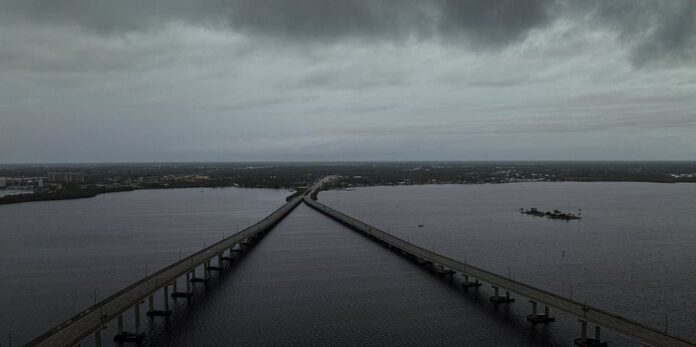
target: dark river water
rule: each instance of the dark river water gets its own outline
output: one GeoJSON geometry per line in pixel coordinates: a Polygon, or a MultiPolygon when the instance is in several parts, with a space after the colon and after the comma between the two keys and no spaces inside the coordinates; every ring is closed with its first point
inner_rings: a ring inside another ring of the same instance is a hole
{"type": "MultiPolygon", "coordinates": [[[[694,291],[696,272],[696,184],[614,183],[529,183],[486,185],[444,185],[364,188],[351,191],[330,191],[320,193],[320,201],[346,213],[429,249],[538,287],[573,298],[633,319],[659,329],[667,327],[669,334],[696,339],[696,303],[690,299],[694,291]],[[581,209],[582,219],[568,222],[519,214],[521,207],[537,207],[544,210],[558,209],[576,213],[581,209]]],[[[523,309],[528,309],[527,305],[515,304],[523,309]]]]}
{"type": "Polygon", "coordinates": [[[95,289],[98,301],[142,277],[179,259],[179,254],[186,256],[262,218],[283,204],[288,191],[276,190],[226,188],[222,189],[192,189],[150,190],[105,194],[89,199],[28,203],[0,206],[0,327],[0,344],[5,347],[11,333],[16,344],[23,343],[93,304],[95,289]]]}
{"type": "MultiPolygon", "coordinates": [[[[498,185],[447,185],[363,188],[351,191],[330,191],[319,194],[320,201],[422,246],[557,293],[604,308],[663,330],[666,323],[670,334],[696,338],[696,305],[690,301],[696,270],[696,185],[635,183],[522,183],[498,185]],[[583,220],[566,222],[519,214],[520,207],[582,211],[583,220]]],[[[198,285],[192,301],[178,300],[169,319],[146,320],[146,345],[199,346],[256,345],[392,345],[396,346],[451,345],[486,346],[571,345],[579,330],[574,318],[557,313],[557,323],[532,327],[524,320],[530,305],[522,298],[513,304],[494,307],[489,303],[490,287],[468,293],[306,207],[301,205],[247,254],[240,257],[206,286],[198,285]]],[[[98,300],[172,261],[189,254],[261,218],[284,202],[285,191],[228,189],[179,189],[105,194],[92,199],[0,206],[0,343],[4,346],[11,331],[17,345],[91,305],[95,288],[98,300]]],[[[629,341],[606,331],[605,337],[614,345],[632,345],[629,341]]],[[[103,337],[110,342],[116,324],[110,324],[103,337]]],[[[131,312],[126,313],[126,328],[132,327],[131,312]]]]}

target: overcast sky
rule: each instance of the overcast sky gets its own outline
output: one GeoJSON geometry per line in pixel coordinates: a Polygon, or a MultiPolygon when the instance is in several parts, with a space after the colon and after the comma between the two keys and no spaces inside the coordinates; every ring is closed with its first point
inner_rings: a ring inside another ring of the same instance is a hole
{"type": "Polygon", "coordinates": [[[293,160],[696,160],[696,1],[433,0],[162,0],[0,0],[0,163],[25,162],[204,161],[293,160]]]}

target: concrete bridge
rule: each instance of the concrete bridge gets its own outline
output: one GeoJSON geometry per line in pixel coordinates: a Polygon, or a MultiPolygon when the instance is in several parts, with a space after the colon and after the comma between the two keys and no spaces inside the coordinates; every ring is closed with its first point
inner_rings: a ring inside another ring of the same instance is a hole
{"type": "Polygon", "coordinates": [[[299,195],[291,200],[259,222],[231,236],[138,281],[69,319],[29,342],[26,346],[75,346],[88,336],[94,334],[95,344],[101,347],[101,329],[112,320],[117,320],[119,334],[116,338],[127,342],[131,341],[135,342],[140,339],[141,304],[143,300],[148,299],[148,316],[168,316],[171,312],[169,308],[170,288],[173,297],[187,297],[192,295],[190,283],[208,281],[208,272],[221,270],[222,262],[229,258],[224,256],[225,252],[234,253],[236,245],[251,242],[270,230],[303,201],[303,196],[299,195]],[[135,328],[129,333],[123,330],[123,314],[132,309],[134,316],[135,328]],[[164,298],[164,307],[155,310],[153,296],[161,291],[164,298]],[[180,277],[186,277],[186,291],[179,292],[176,283],[180,277]],[[196,277],[196,271],[200,266],[203,277],[196,277]],[[217,267],[211,264],[217,257],[217,267]]]}
{"type": "Polygon", "coordinates": [[[513,293],[529,299],[533,311],[526,317],[532,324],[553,322],[549,307],[577,316],[580,324],[581,336],[574,341],[578,346],[602,346],[607,344],[601,342],[600,327],[608,328],[645,345],[654,346],[696,346],[696,342],[668,335],[663,332],[624,317],[573,300],[485,270],[431,251],[408,242],[320,203],[308,195],[304,200],[309,206],[342,224],[392,249],[422,265],[433,267],[435,271],[443,275],[452,275],[459,272],[466,281],[461,285],[465,288],[481,286],[483,281],[489,283],[494,291],[490,301],[499,304],[514,303],[513,293]],[[595,337],[589,337],[587,333],[588,322],[595,324],[595,337]],[[543,314],[536,313],[538,303],[546,306],[543,314]],[[500,289],[505,290],[505,296],[501,295],[500,289]]]}
{"type": "Polygon", "coordinates": [[[103,327],[116,320],[119,334],[114,339],[125,342],[137,342],[142,338],[141,327],[141,307],[147,298],[148,306],[147,315],[151,317],[170,315],[169,297],[189,297],[193,295],[191,283],[206,282],[210,271],[220,271],[224,261],[231,260],[232,253],[238,251],[237,245],[251,244],[270,230],[303,201],[311,207],[344,225],[363,234],[424,266],[428,266],[443,276],[454,276],[457,272],[464,276],[463,288],[478,287],[484,282],[491,284],[495,292],[490,300],[497,304],[508,304],[514,301],[513,294],[528,298],[532,305],[532,312],[527,318],[534,324],[545,324],[553,321],[549,308],[557,309],[578,317],[581,328],[581,336],[574,341],[579,346],[601,346],[600,327],[608,328],[646,345],[655,346],[696,346],[694,342],[669,335],[631,320],[522,283],[421,248],[333,209],[316,201],[318,189],[332,177],[326,177],[319,181],[307,191],[292,198],[284,205],[259,222],[225,239],[144,278],[81,312],[31,341],[24,346],[75,346],[93,333],[96,346],[101,346],[102,339],[101,332],[103,327]],[[134,328],[131,333],[125,331],[123,325],[123,315],[131,309],[134,316],[134,328]],[[153,295],[159,295],[160,290],[163,297],[163,307],[155,310],[153,295]],[[186,291],[178,291],[177,284],[183,276],[186,280],[186,291]],[[587,336],[588,323],[595,324],[595,334],[593,338],[587,336]],[[545,305],[544,314],[537,313],[537,304],[545,305]],[[196,271],[200,266],[203,277],[196,277],[196,271]],[[500,294],[501,289],[505,291],[505,296],[500,294]],[[217,257],[217,266],[212,264],[217,257]],[[224,255],[229,251],[229,257],[224,255]]]}

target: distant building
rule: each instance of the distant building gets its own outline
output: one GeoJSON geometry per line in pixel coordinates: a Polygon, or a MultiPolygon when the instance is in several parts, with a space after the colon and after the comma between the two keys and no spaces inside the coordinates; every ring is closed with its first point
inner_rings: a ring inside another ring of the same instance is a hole
{"type": "Polygon", "coordinates": [[[8,185],[7,184],[6,178],[2,177],[0,177],[0,188],[4,188],[8,185]]]}
{"type": "Polygon", "coordinates": [[[47,176],[49,182],[77,183],[85,183],[85,177],[84,173],[78,172],[49,172],[47,176]]]}

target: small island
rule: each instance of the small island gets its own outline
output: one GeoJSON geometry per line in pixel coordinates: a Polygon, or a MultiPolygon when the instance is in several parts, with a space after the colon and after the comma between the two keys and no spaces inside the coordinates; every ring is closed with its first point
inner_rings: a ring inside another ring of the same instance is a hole
{"type": "Polygon", "coordinates": [[[520,208],[520,213],[539,217],[543,217],[553,219],[567,220],[565,221],[572,220],[581,219],[581,217],[577,215],[570,213],[566,213],[556,209],[552,212],[546,211],[541,211],[536,208],[532,208],[527,210],[520,208]]]}

